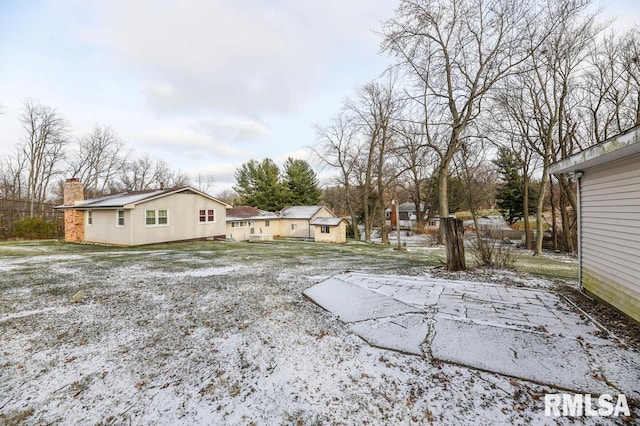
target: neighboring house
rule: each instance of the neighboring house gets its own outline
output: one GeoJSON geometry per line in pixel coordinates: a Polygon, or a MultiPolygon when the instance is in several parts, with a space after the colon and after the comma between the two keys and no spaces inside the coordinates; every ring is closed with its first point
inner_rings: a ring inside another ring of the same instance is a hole
{"type": "Polygon", "coordinates": [[[314,242],[335,243],[346,243],[346,234],[347,220],[343,218],[333,217],[319,217],[313,220],[309,223],[314,227],[314,242]]]}
{"type": "Polygon", "coordinates": [[[329,217],[336,218],[335,214],[325,206],[291,206],[283,209],[279,212],[280,220],[280,237],[292,238],[315,239],[315,227],[311,225],[311,222],[318,218],[325,217],[329,217]]]}
{"type": "Polygon", "coordinates": [[[578,181],[578,231],[579,275],[580,285],[591,294],[615,307],[640,323],[640,125],[550,166],[550,174],[573,174],[578,181]]]}
{"type": "Polygon", "coordinates": [[[279,216],[275,213],[270,212],[247,206],[237,206],[226,211],[226,231],[227,239],[233,241],[248,241],[252,239],[268,239],[274,236],[280,235],[279,216]]]}
{"type": "Polygon", "coordinates": [[[125,192],[84,200],[82,183],[78,179],[72,178],[65,183],[64,194],[64,204],[55,208],[65,211],[65,241],[101,243],[127,246],[175,241],[216,238],[224,238],[226,229],[226,210],[230,205],[188,186],[177,188],[125,192]]]}
{"type": "MultiPolygon", "coordinates": [[[[417,228],[417,215],[415,205],[412,201],[399,204],[398,209],[398,216],[400,228],[410,230],[417,228]]],[[[439,216],[429,218],[426,214],[423,218],[425,222],[424,225],[425,228],[433,228],[437,229],[439,226],[439,216]],[[430,222],[426,222],[428,218],[430,222]]],[[[392,221],[391,217],[393,209],[390,207],[385,210],[386,224],[388,226],[392,226],[392,222],[395,230],[395,220],[392,221]]],[[[424,208],[424,205],[420,206],[424,208]]]]}

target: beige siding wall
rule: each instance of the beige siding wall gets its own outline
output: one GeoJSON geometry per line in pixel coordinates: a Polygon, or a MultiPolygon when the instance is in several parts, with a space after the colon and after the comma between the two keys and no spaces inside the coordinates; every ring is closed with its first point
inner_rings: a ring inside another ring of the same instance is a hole
{"type": "Polygon", "coordinates": [[[639,321],[640,315],[640,155],[623,160],[586,170],[581,181],[581,209],[583,284],[587,290],[639,321]]]}
{"type": "Polygon", "coordinates": [[[251,234],[268,234],[274,236],[278,236],[280,232],[279,227],[278,219],[268,221],[262,220],[248,220],[239,222],[235,222],[235,226],[231,226],[233,222],[227,222],[226,227],[226,238],[235,241],[248,241],[251,234]],[[269,222],[268,227],[266,222],[269,222]],[[242,226],[239,225],[243,222],[242,226]]]}
{"type": "Polygon", "coordinates": [[[315,225],[315,242],[330,243],[346,243],[346,225],[344,221],[337,226],[333,226],[329,227],[329,233],[321,233],[321,225],[315,225]]]}
{"type": "MultiPolygon", "coordinates": [[[[134,245],[202,238],[225,235],[226,210],[223,205],[196,194],[187,192],[175,194],[147,202],[138,204],[135,209],[130,211],[130,215],[125,218],[125,229],[132,225],[130,245],[134,245]],[[145,210],[168,210],[168,225],[146,226],[145,221],[145,210]],[[199,209],[213,209],[215,213],[215,222],[199,223],[199,209]]],[[[112,210],[112,216],[115,224],[115,214],[112,210]]]]}
{"type": "Polygon", "coordinates": [[[224,207],[196,195],[173,194],[174,195],[150,202],[138,205],[135,210],[124,210],[124,226],[118,225],[117,216],[117,210],[91,210],[92,224],[86,222],[89,213],[85,213],[85,241],[89,242],[122,245],[135,245],[211,237],[217,235],[224,235],[224,227],[220,233],[220,223],[224,222],[224,207]],[[145,210],[168,210],[169,220],[168,226],[145,226],[145,210]],[[215,222],[200,223],[198,213],[200,209],[215,209],[215,222]],[[201,199],[196,201],[196,197],[201,199]]]}
{"type": "Polygon", "coordinates": [[[89,242],[122,245],[132,245],[131,234],[131,211],[125,210],[125,226],[117,226],[117,210],[91,210],[92,224],[88,224],[87,220],[89,216],[89,211],[85,211],[85,241],[89,242]]]}
{"type": "Polygon", "coordinates": [[[299,238],[313,238],[313,227],[309,225],[310,221],[306,219],[280,219],[280,236],[284,237],[299,238]]]}

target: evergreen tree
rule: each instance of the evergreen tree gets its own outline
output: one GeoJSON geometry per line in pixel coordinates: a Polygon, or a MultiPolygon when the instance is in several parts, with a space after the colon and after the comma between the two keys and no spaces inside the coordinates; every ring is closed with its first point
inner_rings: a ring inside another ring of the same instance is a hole
{"type": "MultiPolygon", "coordinates": [[[[506,147],[499,148],[497,158],[493,161],[502,177],[502,182],[497,188],[496,198],[498,206],[504,218],[510,225],[524,218],[524,179],[522,175],[522,160],[514,151],[506,147]]],[[[530,188],[528,196],[532,206],[535,201],[535,196],[534,191],[530,188]]]]}
{"type": "Polygon", "coordinates": [[[281,209],[286,206],[287,202],[285,188],[280,178],[280,171],[277,165],[271,159],[267,158],[260,162],[253,160],[243,164],[235,172],[236,184],[233,189],[238,193],[242,204],[253,206],[268,211],[276,211],[281,209]]]}
{"type": "Polygon", "coordinates": [[[318,180],[316,174],[311,167],[306,161],[289,157],[284,164],[284,185],[286,188],[289,205],[316,205],[320,203],[321,197],[318,180]]]}

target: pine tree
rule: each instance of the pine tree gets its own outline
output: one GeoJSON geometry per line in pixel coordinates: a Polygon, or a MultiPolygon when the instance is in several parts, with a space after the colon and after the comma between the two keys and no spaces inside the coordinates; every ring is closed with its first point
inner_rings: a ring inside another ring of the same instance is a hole
{"type": "MultiPolygon", "coordinates": [[[[522,168],[522,161],[514,151],[505,147],[501,147],[498,151],[498,155],[494,162],[497,167],[503,182],[498,186],[496,195],[498,206],[504,218],[510,225],[524,218],[524,179],[521,172],[522,168]]],[[[531,205],[535,199],[534,191],[530,189],[528,194],[531,205]]]]}
{"type": "Polygon", "coordinates": [[[316,205],[320,203],[321,197],[321,192],[318,185],[318,180],[316,174],[311,167],[306,161],[289,157],[284,164],[284,185],[286,188],[288,201],[290,205],[316,205]]]}
{"type": "Polygon", "coordinates": [[[261,209],[269,211],[276,211],[281,209],[286,206],[287,202],[285,188],[280,179],[280,171],[277,165],[271,159],[267,158],[260,162],[253,160],[243,164],[235,172],[236,184],[233,189],[237,192],[240,197],[242,204],[249,205],[261,209]]]}

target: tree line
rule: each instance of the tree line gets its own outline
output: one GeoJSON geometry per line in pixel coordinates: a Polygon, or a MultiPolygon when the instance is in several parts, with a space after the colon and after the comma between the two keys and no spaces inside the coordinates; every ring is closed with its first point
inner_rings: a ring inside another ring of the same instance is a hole
{"type": "MultiPolygon", "coordinates": [[[[17,206],[22,200],[28,208],[28,216],[32,217],[38,213],[38,206],[45,206],[46,201],[61,201],[63,177],[77,177],[85,184],[85,197],[90,198],[109,193],[127,190],[141,190],[157,188],[163,185],[167,187],[181,186],[189,183],[188,175],[172,169],[166,161],[153,157],[146,153],[136,157],[126,150],[123,141],[111,127],[97,125],[89,133],[72,140],[68,121],[55,108],[28,99],[19,118],[24,132],[22,139],[15,144],[13,153],[0,160],[0,198],[17,206]]],[[[199,175],[196,183],[206,191],[212,184],[211,177],[199,175]]]]}
{"type": "Polygon", "coordinates": [[[554,247],[575,251],[577,214],[574,177],[548,175],[549,164],[640,124],[640,28],[619,33],[602,23],[590,0],[401,0],[394,16],[382,25],[382,51],[392,57],[394,63],[375,80],[364,84],[343,102],[333,120],[317,126],[317,142],[313,150],[322,163],[336,170],[335,186],[327,192],[355,221],[364,224],[365,240],[370,240],[373,223],[384,224],[384,211],[392,199],[405,198],[415,203],[418,221],[428,214],[449,217],[454,198],[459,198],[475,219],[482,206],[501,204],[504,211],[511,211],[511,220],[535,214],[535,241],[525,219],[527,245],[541,254],[545,213],[550,214],[554,247]]]}

